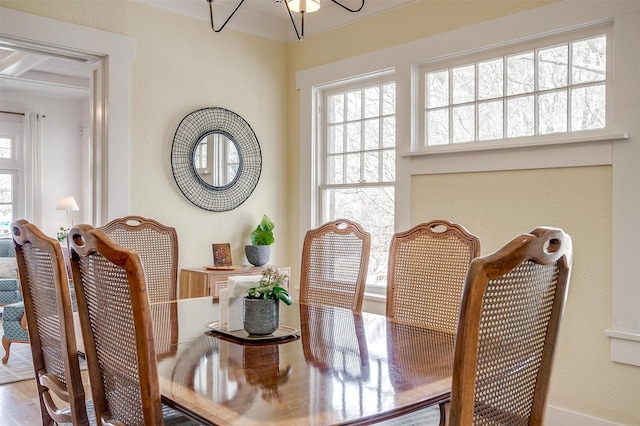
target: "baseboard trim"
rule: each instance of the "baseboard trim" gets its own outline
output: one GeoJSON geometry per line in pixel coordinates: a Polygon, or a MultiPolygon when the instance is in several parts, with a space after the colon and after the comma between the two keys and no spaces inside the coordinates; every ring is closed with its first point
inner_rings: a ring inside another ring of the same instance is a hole
{"type": "Polygon", "coordinates": [[[612,422],[602,419],[585,415],[581,413],[571,411],[553,406],[548,406],[546,411],[545,426],[568,426],[572,425],[589,426],[619,426],[619,423],[612,422]]]}

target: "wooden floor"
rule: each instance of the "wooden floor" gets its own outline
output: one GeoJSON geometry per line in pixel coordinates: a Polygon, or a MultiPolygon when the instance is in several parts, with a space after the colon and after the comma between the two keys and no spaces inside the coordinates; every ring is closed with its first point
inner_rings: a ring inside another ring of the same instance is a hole
{"type": "Polygon", "coordinates": [[[20,425],[20,426],[41,424],[40,412],[36,389],[35,379],[27,380],[0,385],[0,417],[2,426],[9,426],[20,425]]]}
{"type": "MultiPolygon", "coordinates": [[[[37,394],[35,379],[20,381],[0,385],[0,426],[31,426],[41,424],[40,409],[37,394]]],[[[88,372],[84,370],[81,372],[85,389],[85,396],[89,399],[91,394],[88,379],[88,372]]]]}

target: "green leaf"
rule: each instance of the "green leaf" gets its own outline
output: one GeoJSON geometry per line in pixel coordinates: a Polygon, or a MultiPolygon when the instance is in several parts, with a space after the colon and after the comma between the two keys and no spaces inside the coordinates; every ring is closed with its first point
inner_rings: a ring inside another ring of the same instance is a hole
{"type": "Polygon", "coordinates": [[[259,228],[263,231],[268,232],[273,230],[275,226],[273,222],[271,220],[267,215],[263,215],[263,217],[259,226],[259,228]]]}
{"type": "Polygon", "coordinates": [[[274,224],[268,216],[264,215],[260,223],[256,228],[251,234],[251,241],[252,245],[268,245],[272,244],[275,240],[272,231],[275,226],[274,224]]]}
{"type": "Polygon", "coordinates": [[[292,304],[292,300],[291,296],[287,293],[276,293],[279,299],[285,303],[285,304],[290,305],[292,304]]]}

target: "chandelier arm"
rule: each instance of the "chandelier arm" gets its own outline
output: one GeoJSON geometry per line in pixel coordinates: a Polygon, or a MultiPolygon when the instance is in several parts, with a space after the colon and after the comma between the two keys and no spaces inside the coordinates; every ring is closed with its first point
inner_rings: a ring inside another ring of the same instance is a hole
{"type": "Polygon", "coordinates": [[[217,33],[222,31],[227,24],[230,20],[233,17],[245,0],[240,0],[238,4],[230,15],[225,21],[219,29],[215,29],[214,24],[213,12],[213,8],[212,4],[213,0],[206,0],[209,4],[210,17],[211,27],[213,31],[217,33]]]}
{"type": "Polygon", "coordinates": [[[337,0],[330,0],[334,3],[346,10],[353,13],[359,12],[363,9],[365,2],[365,0],[362,0],[362,3],[359,8],[355,9],[352,9],[341,3],[337,0]]]}
{"type": "Polygon", "coordinates": [[[299,33],[291,12],[288,2],[285,0],[284,3],[286,7],[292,24],[296,34],[297,38],[299,41],[303,40],[304,36],[304,13],[302,16],[302,34],[299,33]]]}

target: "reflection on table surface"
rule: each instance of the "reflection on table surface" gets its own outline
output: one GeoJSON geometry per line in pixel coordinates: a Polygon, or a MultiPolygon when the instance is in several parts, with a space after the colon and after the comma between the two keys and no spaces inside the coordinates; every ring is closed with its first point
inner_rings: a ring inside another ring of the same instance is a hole
{"type": "MultiPolygon", "coordinates": [[[[178,300],[176,322],[179,344],[172,350],[165,350],[158,363],[161,391],[165,402],[196,415],[206,424],[289,424],[293,425],[357,423],[377,418],[386,418],[449,399],[453,359],[454,335],[388,321],[384,316],[366,313],[356,314],[341,308],[300,305],[281,306],[281,324],[299,328],[301,338],[289,342],[252,345],[242,344],[206,333],[206,324],[218,320],[218,304],[211,304],[211,298],[178,300]]],[[[156,334],[165,332],[157,328],[156,334]]]]}

